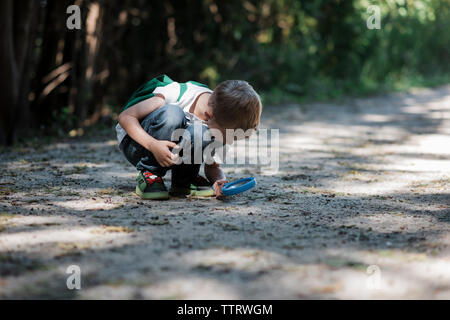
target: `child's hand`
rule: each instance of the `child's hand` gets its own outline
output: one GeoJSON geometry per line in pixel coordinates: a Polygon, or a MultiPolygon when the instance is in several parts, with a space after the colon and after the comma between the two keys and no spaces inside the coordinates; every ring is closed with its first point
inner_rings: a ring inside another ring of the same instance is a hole
{"type": "Polygon", "coordinates": [[[174,165],[174,161],[175,155],[168,149],[171,148],[178,148],[177,144],[173,142],[164,140],[156,140],[151,146],[151,151],[160,165],[164,167],[168,167],[174,165]]]}
{"type": "Polygon", "coordinates": [[[222,189],[224,185],[229,181],[225,180],[217,180],[213,185],[214,192],[217,198],[218,197],[223,196],[222,189]]]}

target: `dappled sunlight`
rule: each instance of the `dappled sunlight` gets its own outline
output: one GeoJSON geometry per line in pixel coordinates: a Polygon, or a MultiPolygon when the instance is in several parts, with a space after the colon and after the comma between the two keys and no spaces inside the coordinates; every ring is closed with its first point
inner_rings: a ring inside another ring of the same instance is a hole
{"type": "Polygon", "coordinates": [[[57,226],[63,224],[75,223],[77,221],[73,218],[69,217],[64,217],[51,215],[43,216],[30,215],[24,216],[14,215],[10,215],[3,219],[7,223],[13,223],[16,228],[24,227],[28,226],[32,227],[33,226],[57,226]]]}
{"type": "Polygon", "coordinates": [[[412,254],[397,250],[387,251],[381,260],[370,251],[341,252],[343,250],[329,250],[320,263],[298,263],[282,255],[267,251],[235,248],[227,250],[222,249],[200,250],[186,253],[175,260],[184,268],[174,273],[169,272],[166,277],[155,280],[152,276],[127,278],[114,282],[96,286],[82,293],[81,297],[86,298],[97,296],[112,298],[127,298],[138,297],[150,299],[237,299],[246,297],[250,294],[258,298],[266,299],[275,296],[279,299],[315,297],[349,299],[355,298],[362,299],[398,299],[406,295],[411,298],[436,297],[445,298],[450,294],[449,262],[441,259],[428,258],[426,255],[412,254]],[[379,282],[373,282],[368,271],[369,266],[376,266],[380,272],[379,282]],[[236,274],[233,278],[223,281],[226,274],[236,274]],[[436,293],[432,286],[439,286],[442,290],[436,293]],[[247,285],[243,286],[241,279],[247,279],[247,285]],[[399,261],[409,263],[399,267],[399,261]]]}
{"type": "Polygon", "coordinates": [[[403,250],[393,249],[377,251],[373,250],[370,251],[362,250],[351,251],[339,249],[332,250],[328,250],[328,254],[333,257],[338,257],[338,261],[357,261],[364,266],[360,273],[354,272],[345,272],[339,275],[343,284],[343,290],[337,293],[336,297],[346,299],[358,296],[362,299],[398,299],[407,295],[410,299],[426,297],[433,298],[446,299],[450,298],[450,260],[434,257],[424,254],[411,253],[403,250]],[[372,274],[366,270],[370,266],[375,266],[379,272],[379,282],[377,287],[372,287],[369,279],[372,274]],[[435,290],[436,286],[441,289],[439,291],[435,290]]]}
{"type": "MultiPolygon", "coordinates": [[[[134,194],[136,171],[121,155],[114,140],[107,138],[96,141],[80,138],[21,153],[7,153],[1,157],[4,174],[0,179],[0,259],[0,271],[9,274],[0,290],[1,297],[39,297],[52,288],[53,294],[71,298],[116,298],[120,299],[153,298],[171,299],[178,298],[347,298],[356,299],[449,297],[448,269],[449,225],[448,189],[450,173],[448,144],[450,136],[442,132],[450,120],[437,117],[437,113],[445,114],[450,106],[440,103],[439,97],[447,98],[447,88],[422,103],[417,96],[396,95],[358,100],[345,105],[322,104],[275,109],[267,107],[263,127],[280,129],[279,170],[275,172],[265,165],[247,163],[256,159],[257,147],[246,148],[243,140],[236,144],[236,155],[247,155],[246,164],[224,166],[229,181],[254,175],[258,186],[246,193],[221,200],[173,197],[168,201],[144,201],[134,194]],[[83,290],[75,294],[65,288],[65,266],[78,263],[86,275],[83,290]],[[381,288],[374,290],[367,287],[367,267],[377,265],[382,271],[381,288]]],[[[170,172],[163,180],[170,187],[170,172]]]]}
{"type": "MultiPolygon", "coordinates": [[[[429,216],[413,216],[401,211],[390,210],[390,211],[375,213],[366,213],[353,217],[344,218],[339,221],[340,224],[350,226],[368,232],[376,232],[380,234],[388,234],[398,232],[419,233],[426,229],[430,231],[435,228],[433,222],[437,222],[437,219],[429,216]],[[383,214],[389,215],[389,219],[384,219],[383,214]]],[[[410,210],[420,210],[420,206],[413,206],[410,210]]],[[[445,230],[447,228],[443,227],[441,229],[445,230]]],[[[390,240],[386,240],[387,243],[390,240]]]]}
{"type": "Polygon", "coordinates": [[[117,202],[119,203],[113,202],[105,202],[104,199],[92,199],[88,200],[84,199],[78,200],[67,200],[63,201],[51,202],[51,204],[57,205],[63,208],[71,210],[81,211],[104,210],[108,210],[120,208],[123,206],[123,203],[117,202]]]}
{"type": "MultiPolygon", "coordinates": [[[[449,141],[450,139],[448,135],[440,135],[436,134],[434,135],[425,135],[415,136],[414,138],[410,139],[410,143],[414,145],[414,150],[411,146],[411,152],[419,153],[427,153],[441,155],[450,155],[450,147],[449,141]]],[[[445,160],[449,160],[450,157],[445,160]]],[[[447,162],[450,163],[450,161],[447,162]]]]}
{"type": "Polygon", "coordinates": [[[22,250],[27,247],[40,246],[47,244],[57,244],[57,249],[64,249],[72,243],[76,243],[73,249],[77,249],[77,245],[81,245],[80,249],[91,247],[102,248],[115,247],[111,240],[120,240],[123,244],[133,237],[127,232],[111,230],[101,226],[87,226],[69,225],[60,227],[49,227],[39,230],[31,230],[9,233],[2,233],[0,236],[0,247],[3,251],[18,250],[22,250]]]}
{"type": "Polygon", "coordinates": [[[188,267],[202,269],[230,269],[248,272],[257,272],[266,269],[279,268],[281,264],[287,263],[288,259],[283,256],[274,252],[270,252],[258,249],[242,248],[224,249],[216,248],[218,249],[199,250],[193,251],[183,254],[179,257],[180,263],[188,267]]]}
{"type": "Polygon", "coordinates": [[[0,124],[0,299],[450,299],[450,67],[449,42],[450,2],[433,0],[341,1],[316,0],[206,1],[117,1],[114,5],[105,1],[7,1],[0,11],[3,43],[1,65],[4,78],[0,124]],[[193,124],[197,121],[204,140],[234,127],[234,142],[225,153],[217,135],[213,144],[194,140],[194,153],[205,147],[203,158],[196,154],[195,164],[213,158],[221,165],[179,166],[171,136],[193,124]],[[235,195],[219,195],[218,186],[244,178],[257,182],[248,190],[238,184],[235,195]],[[80,271],[81,288],[70,288],[71,268],[80,271]],[[378,288],[371,287],[374,283],[373,271],[380,271],[378,288]]]}
{"type": "MultiPolygon", "coordinates": [[[[429,90],[418,90],[410,95],[402,93],[391,95],[397,99],[387,105],[381,96],[370,101],[358,99],[354,102],[357,107],[355,114],[356,121],[351,120],[344,114],[331,112],[312,113],[311,119],[304,117],[302,123],[286,126],[280,137],[281,144],[280,151],[286,160],[279,173],[289,175],[296,167],[291,163],[297,163],[304,168],[315,168],[318,161],[324,164],[317,169],[323,174],[322,187],[339,192],[348,192],[353,194],[384,195],[400,192],[408,192],[420,178],[420,183],[438,187],[435,183],[441,179],[448,179],[450,175],[450,161],[449,154],[450,136],[442,133],[450,127],[449,117],[444,116],[450,112],[450,95],[446,86],[437,94],[429,90]],[[422,98],[421,94],[429,94],[432,99],[422,98]]],[[[316,110],[315,106],[310,106],[307,110],[316,110]]],[[[445,184],[440,190],[445,191],[445,184]]]]}
{"type": "Polygon", "coordinates": [[[398,116],[394,115],[376,114],[365,114],[360,117],[363,121],[375,123],[384,123],[399,120],[398,116]]]}
{"type": "Polygon", "coordinates": [[[432,173],[434,172],[442,174],[444,177],[450,173],[450,160],[438,160],[430,159],[432,160],[410,157],[412,158],[402,157],[395,161],[395,156],[392,165],[384,166],[386,171],[394,170],[403,171],[408,171],[412,173],[422,173],[427,172],[432,173]]]}
{"type": "Polygon", "coordinates": [[[216,280],[192,275],[193,276],[175,276],[165,280],[160,280],[154,285],[142,289],[140,293],[143,299],[191,299],[195,300],[202,299],[221,299],[225,300],[242,299],[246,298],[237,290],[235,290],[231,284],[216,280]]]}

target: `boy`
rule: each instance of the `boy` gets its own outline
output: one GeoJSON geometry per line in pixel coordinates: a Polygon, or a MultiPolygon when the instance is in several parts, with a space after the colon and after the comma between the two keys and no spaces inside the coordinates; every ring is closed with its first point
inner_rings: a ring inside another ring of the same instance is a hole
{"type": "Polygon", "coordinates": [[[226,129],[255,129],[259,124],[262,108],[259,96],[247,82],[236,80],[223,81],[213,91],[206,86],[194,81],[183,83],[175,82],[166,75],[161,75],[151,80],[139,88],[132,96],[118,117],[119,122],[116,127],[119,147],[128,161],[140,170],[136,192],[142,199],[168,199],[169,194],[162,179],[168,169],[172,170],[171,195],[181,195],[220,196],[222,187],[226,182],[225,176],[217,162],[204,163],[206,179],[198,175],[201,163],[185,162],[177,164],[176,157],[170,150],[177,150],[183,139],[195,153],[202,152],[200,161],[204,161],[203,151],[214,139],[204,139],[211,130],[222,134],[214,135],[221,143],[231,144],[233,141],[226,141],[226,129]],[[175,130],[184,129],[191,137],[191,142],[184,136],[177,141],[173,141],[175,130]],[[200,139],[200,146],[194,143],[200,139]]]}

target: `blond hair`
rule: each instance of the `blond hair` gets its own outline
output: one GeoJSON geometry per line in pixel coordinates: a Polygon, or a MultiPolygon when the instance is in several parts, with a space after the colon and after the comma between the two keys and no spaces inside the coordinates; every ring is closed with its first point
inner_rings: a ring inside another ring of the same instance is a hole
{"type": "Polygon", "coordinates": [[[219,84],[215,89],[210,97],[209,102],[213,110],[213,114],[214,120],[223,128],[228,129],[242,129],[245,131],[249,129],[256,129],[259,124],[262,110],[262,105],[260,97],[248,82],[241,80],[228,80],[219,84]]]}

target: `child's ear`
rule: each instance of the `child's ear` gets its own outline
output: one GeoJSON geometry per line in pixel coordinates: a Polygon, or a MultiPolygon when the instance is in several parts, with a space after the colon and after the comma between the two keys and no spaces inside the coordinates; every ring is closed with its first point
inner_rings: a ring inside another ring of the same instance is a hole
{"type": "Polygon", "coordinates": [[[205,117],[208,121],[209,120],[213,118],[212,112],[208,111],[205,111],[204,115],[205,113],[205,117]]]}

